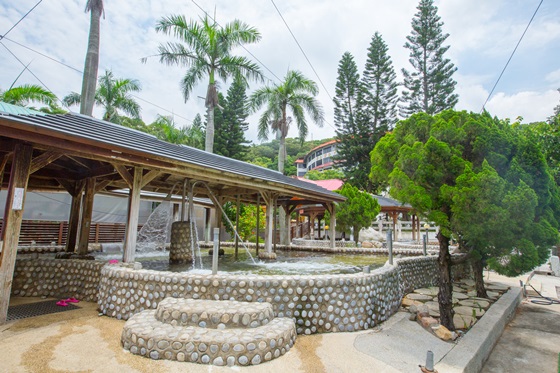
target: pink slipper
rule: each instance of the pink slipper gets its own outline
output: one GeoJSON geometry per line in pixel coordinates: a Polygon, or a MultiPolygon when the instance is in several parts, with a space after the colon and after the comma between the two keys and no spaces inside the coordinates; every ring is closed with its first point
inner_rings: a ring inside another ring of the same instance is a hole
{"type": "Polygon", "coordinates": [[[64,301],[66,300],[61,300],[57,302],[56,305],[59,306],[65,307],[69,305],[64,301]]]}
{"type": "Polygon", "coordinates": [[[66,303],[79,303],[80,301],[75,298],[72,297],[64,300],[66,303]]]}

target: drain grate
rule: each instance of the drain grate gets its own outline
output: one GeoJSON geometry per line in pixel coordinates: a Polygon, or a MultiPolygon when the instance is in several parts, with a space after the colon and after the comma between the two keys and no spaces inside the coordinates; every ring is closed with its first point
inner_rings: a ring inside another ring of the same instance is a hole
{"type": "Polygon", "coordinates": [[[57,300],[52,300],[48,301],[11,306],[8,309],[7,321],[10,321],[22,319],[30,317],[38,316],[47,314],[58,313],[71,310],[80,309],[80,307],[70,303],[66,307],[58,306],[56,304],[57,300]]]}

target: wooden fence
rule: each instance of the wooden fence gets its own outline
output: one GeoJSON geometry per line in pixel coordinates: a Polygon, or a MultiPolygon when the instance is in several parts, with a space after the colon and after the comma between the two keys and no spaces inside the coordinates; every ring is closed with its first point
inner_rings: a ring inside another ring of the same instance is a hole
{"type": "MultiPolygon", "coordinates": [[[[38,245],[65,245],[68,231],[68,222],[46,221],[24,220],[22,223],[19,241],[19,245],[24,246],[33,244],[38,245]]],[[[89,243],[97,243],[120,242],[124,241],[125,231],[125,224],[121,223],[92,223],[89,238],[89,243]]],[[[0,218],[0,230],[3,225],[3,220],[0,218]]],[[[142,228],[139,225],[138,229],[142,228]]]]}

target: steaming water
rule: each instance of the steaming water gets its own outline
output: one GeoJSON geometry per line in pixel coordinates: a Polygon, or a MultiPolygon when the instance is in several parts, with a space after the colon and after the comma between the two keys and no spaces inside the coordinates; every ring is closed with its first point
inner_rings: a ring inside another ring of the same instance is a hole
{"type": "MultiPolygon", "coordinates": [[[[269,262],[257,261],[254,265],[245,253],[239,252],[239,260],[235,260],[233,253],[228,250],[225,255],[219,258],[218,273],[223,274],[248,275],[252,274],[263,275],[292,275],[357,273],[363,271],[364,266],[368,266],[373,269],[383,266],[387,260],[387,256],[334,254],[301,252],[292,251],[277,252],[278,257],[276,261],[269,262]]],[[[193,269],[191,264],[169,264],[168,257],[152,257],[138,258],[144,269],[178,272],[186,272],[196,274],[211,274],[211,265],[212,257],[208,255],[202,255],[203,269],[193,269]]]]}

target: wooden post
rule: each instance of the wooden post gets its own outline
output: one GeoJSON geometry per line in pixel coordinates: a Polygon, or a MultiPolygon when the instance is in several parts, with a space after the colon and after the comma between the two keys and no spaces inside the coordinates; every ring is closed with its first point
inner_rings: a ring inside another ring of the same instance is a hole
{"type": "Polygon", "coordinates": [[[68,222],[68,227],[66,244],[65,251],[68,252],[76,252],[76,246],[80,220],[80,215],[82,203],[82,197],[81,193],[76,195],[72,195],[72,198],[70,214],[68,222]]]}
{"type": "Polygon", "coordinates": [[[59,229],[57,241],[57,245],[62,245],[63,233],[64,226],[64,222],[60,222],[59,225],[59,229]]]}
{"type": "Polygon", "coordinates": [[[256,253],[258,257],[259,249],[260,229],[260,194],[258,194],[257,197],[257,202],[256,221],[256,253]]]}
{"type": "Polygon", "coordinates": [[[274,218],[274,210],[273,197],[269,195],[266,198],[263,193],[263,198],[265,199],[266,207],[266,211],[265,242],[265,246],[264,248],[266,253],[272,253],[272,241],[274,230],[273,232],[274,218]]]}
{"type": "Polygon", "coordinates": [[[91,222],[93,209],[93,205],[95,192],[95,178],[91,177],[86,179],[85,192],[83,197],[80,229],[78,249],[78,255],[88,255],[88,247],[89,237],[91,226],[91,222]]]}
{"type": "Polygon", "coordinates": [[[334,202],[333,204],[329,204],[330,220],[329,229],[330,227],[330,245],[333,250],[336,246],[336,229],[335,231],[336,223],[336,212],[334,202]]]}
{"type": "Polygon", "coordinates": [[[22,219],[23,217],[23,209],[33,151],[32,146],[25,144],[19,143],[15,145],[14,154],[10,175],[2,230],[0,244],[2,251],[0,255],[0,324],[5,324],[7,319],[7,315],[12,284],[22,219]]]}
{"type": "Polygon", "coordinates": [[[124,245],[123,262],[128,263],[134,262],[135,256],[138,225],[140,200],[143,169],[140,167],[134,167],[133,184],[129,191],[128,208],[128,214],[124,245]]]}
{"type": "Polygon", "coordinates": [[[240,196],[238,193],[236,200],[236,223],[235,229],[238,234],[235,235],[235,252],[234,256],[237,261],[238,258],[238,252],[239,240],[238,236],[239,232],[239,219],[240,213],[239,215],[240,205],[240,196]]]}

